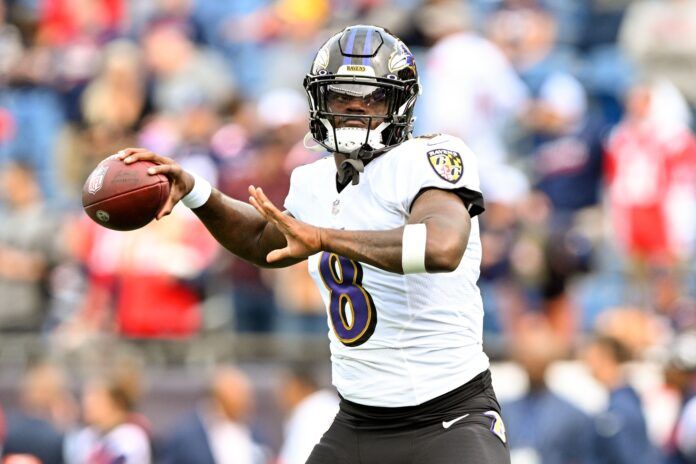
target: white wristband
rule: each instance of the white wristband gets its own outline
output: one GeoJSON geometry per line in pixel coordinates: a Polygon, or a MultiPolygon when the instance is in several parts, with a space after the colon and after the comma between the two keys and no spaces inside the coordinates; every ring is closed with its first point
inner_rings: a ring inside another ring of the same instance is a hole
{"type": "Polygon", "coordinates": [[[200,207],[207,202],[212,192],[212,187],[210,183],[203,178],[195,174],[191,174],[194,178],[194,185],[191,191],[181,199],[181,202],[190,209],[195,209],[200,207]]]}
{"type": "Polygon", "coordinates": [[[402,242],[402,268],[404,274],[421,273],[426,272],[425,263],[425,257],[427,230],[425,224],[409,224],[404,227],[402,242]]]}

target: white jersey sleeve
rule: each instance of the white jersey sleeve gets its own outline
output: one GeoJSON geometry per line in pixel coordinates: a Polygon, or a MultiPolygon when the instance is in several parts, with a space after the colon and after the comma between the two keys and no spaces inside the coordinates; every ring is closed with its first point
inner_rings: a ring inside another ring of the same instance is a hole
{"type": "Polygon", "coordinates": [[[484,211],[483,197],[480,190],[477,161],[475,156],[462,140],[456,137],[447,135],[437,135],[432,137],[423,137],[415,140],[409,145],[409,149],[400,151],[398,156],[388,157],[389,163],[384,168],[393,170],[397,175],[382,177],[393,180],[377,187],[381,195],[388,201],[395,204],[408,215],[415,200],[423,191],[433,188],[451,191],[461,197],[467,206],[472,217],[484,211]]]}

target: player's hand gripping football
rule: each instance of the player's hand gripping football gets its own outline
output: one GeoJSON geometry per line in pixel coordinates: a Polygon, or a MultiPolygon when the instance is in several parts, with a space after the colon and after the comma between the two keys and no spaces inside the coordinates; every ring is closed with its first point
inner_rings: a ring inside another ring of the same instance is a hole
{"type": "Polygon", "coordinates": [[[320,228],[309,225],[281,212],[266,196],[260,187],[249,186],[250,202],[265,219],[275,225],[286,238],[287,244],[285,248],[273,250],[266,256],[267,262],[271,263],[290,258],[304,259],[322,250],[320,228]]]}
{"type": "Polygon", "coordinates": [[[148,169],[148,174],[152,175],[161,174],[167,176],[170,180],[170,193],[166,202],[157,214],[156,219],[158,220],[170,213],[178,201],[192,190],[194,183],[194,179],[192,175],[183,169],[175,161],[170,158],[158,155],[144,148],[127,148],[118,152],[118,158],[129,164],[142,160],[147,160],[158,164],[148,169]]]}

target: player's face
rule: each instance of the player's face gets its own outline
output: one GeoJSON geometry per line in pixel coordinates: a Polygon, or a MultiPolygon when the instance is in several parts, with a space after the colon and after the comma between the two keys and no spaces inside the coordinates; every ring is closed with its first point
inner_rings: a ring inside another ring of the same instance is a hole
{"type": "Polygon", "coordinates": [[[334,124],[335,128],[348,127],[367,128],[368,124],[368,119],[363,116],[374,116],[369,123],[371,130],[375,128],[387,117],[388,101],[386,91],[380,87],[363,85],[359,86],[355,85],[351,86],[350,85],[343,88],[331,89],[327,90],[327,109],[332,113],[344,115],[336,117],[334,124]],[[355,118],[350,116],[355,114],[355,118]]]}

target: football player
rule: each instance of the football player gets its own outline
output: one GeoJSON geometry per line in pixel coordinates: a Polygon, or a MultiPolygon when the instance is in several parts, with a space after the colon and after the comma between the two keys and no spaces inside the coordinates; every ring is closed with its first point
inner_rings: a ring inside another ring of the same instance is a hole
{"type": "Polygon", "coordinates": [[[310,456],[308,464],[344,463],[393,464],[508,463],[510,459],[499,406],[492,388],[488,359],[482,349],[482,303],[477,284],[481,254],[477,215],[484,211],[475,156],[460,139],[445,135],[412,137],[413,110],[420,88],[414,56],[401,41],[383,28],[361,25],[349,27],[329,39],[319,50],[304,83],[309,102],[311,138],[333,155],[294,170],[283,211],[269,201],[260,188],[249,186],[249,204],[227,197],[168,158],[140,149],[126,149],[120,155],[127,163],[147,159],[160,164],[149,171],[168,175],[172,184],[170,196],[158,218],[168,214],[179,200],[192,209],[221,244],[242,258],[263,267],[287,266],[305,260],[327,307],[333,382],[341,396],[340,412],[310,456]]]}

